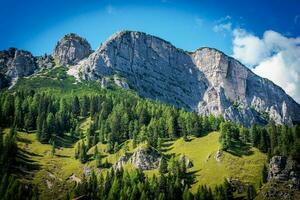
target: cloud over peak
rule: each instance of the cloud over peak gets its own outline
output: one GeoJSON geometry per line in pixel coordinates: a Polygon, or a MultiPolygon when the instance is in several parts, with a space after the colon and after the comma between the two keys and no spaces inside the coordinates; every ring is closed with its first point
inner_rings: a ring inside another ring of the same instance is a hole
{"type": "Polygon", "coordinates": [[[243,29],[235,29],[233,32],[233,56],[252,69],[257,74],[272,81],[280,86],[299,103],[300,101],[300,37],[294,38],[287,37],[277,32],[271,30],[265,31],[261,38],[243,29]]]}

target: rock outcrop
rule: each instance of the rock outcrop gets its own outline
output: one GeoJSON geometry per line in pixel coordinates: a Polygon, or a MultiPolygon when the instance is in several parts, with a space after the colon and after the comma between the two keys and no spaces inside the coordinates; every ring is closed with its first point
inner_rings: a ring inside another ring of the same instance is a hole
{"type": "Polygon", "coordinates": [[[129,87],[126,81],[119,77],[115,75],[112,77],[103,77],[101,80],[101,87],[104,88],[108,88],[114,86],[114,85],[118,87],[122,88],[126,90],[130,88],[129,87]]]}
{"type": "Polygon", "coordinates": [[[54,67],[55,65],[54,58],[50,55],[44,54],[46,55],[36,57],[36,63],[38,67],[38,68],[42,69],[40,68],[49,68],[47,69],[54,67]]]}
{"type": "Polygon", "coordinates": [[[257,199],[275,200],[280,199],[300,199],[300,166],[298,162],[294,160],[281,156],[275,156],[270,159],[268,171],[268,181],[262,188],[258,195],[257,199]]]}
{"type": "Polygon", "coordinates": [[[273,157],[272,157],[269,164],[268,179],[269,181],[273,179],[275,179],[281,181],[288,181],[291,185],[291,187],[297,187],[297,189],[300,185],[300,164],[294,160],[288,159],[286,157],[280,156],[275,156],[273,157]]]}
{"type": "Polygon", "coordinates": [[[183,162],[184,160],[186,168],[188,169],[193,167],[194,166],[192,161],[186,156],[184,155],[180,155],[179,158],[179,162],[183,162]]]}
{"type": "Polygon", "coordinates": [[[76,64],[81,60],[85,58],[91,54],[92,52],[91,47],[87,40],[73,33],[72,33],[65,35],[57,44],[54,50],[53,57],[57,59],[60,65],[72,65],[76,64]]]}
{"type": "Polygon", "coordinates": [[[149,170],[158,168],[161,158],[161,156],[159,152],[155,149],[152,147],[139,147],[133,154],[130,159],[131,164],[135,167],[139,169],[145,170],[149,170]]]}
{"type": "Polygon", "coordinates": [[[35,58],[30,52],[14,48],[10,48],[9,50],[0,51],[0,75],[1,79],[0,84],[0,88],[5,87],[11,84],[17,80],[20,77],[28,76],[34,73],[37,68],[37,65],[35,61],[35,58]]]}
{"type": "Polygon", "coordinates": [[[130,157],[128,155],[124,155],[120,157],[115,163],[113,167],[115,168],[113,169],[119,170],[124,167],[127,162],[128,161],[130,157]]]}
{"type": "Polygon", "coordinates": [[[267,120],[272,119],[278,124],[291,124],[295,121],[300,121],[300,106],[278,86],[266,79],[259,77],[246,67],[236,60],[215,49],[207,48],[203,48],[191,53],[178,49],[168,42],[154,36],[139,32],[124,31],[115,34],[108,39],[103,45],[88,57],[69,70],[70,74],[74,75],[77,79],[100,80],[105,77],[117,74],[125,79],[131,89],[135,90],[142,96],[160,100],[167,103],[206,115],[210,113],[214,115],[222,115],[226,119],[233,120],[249,127],[253,122],[260,123],[266,123],[267,120]]]}

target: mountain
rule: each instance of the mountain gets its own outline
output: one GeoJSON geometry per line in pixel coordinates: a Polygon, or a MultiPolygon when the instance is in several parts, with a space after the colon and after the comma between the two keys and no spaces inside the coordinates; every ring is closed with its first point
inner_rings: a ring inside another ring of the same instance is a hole
{"type": "Polygon", "coordinates": [[[259,77],[246,67],[236,60],[215,49],[209,48],[201,48],[193,52],[187,52],[177,48],[168,42],[157,37],[140,32],[126,31],[116,33],[112,36],[98,49],[87,58],[81,61],[78,65],[72,67],[68,72],[79,79],[92,80],[101,80],[108,76],[117,75],[125,79],[131,89],[135,90],[142,96],[159,100],[180,107],[206,115],[210,113],[214,115],[222,115],[226,119],[232,120],[243,124],[249,126],[253,123],[263,123],[271,119],[278,124],[290,124],[300,121],[300,106],[278,86],[266,79],[259,77]]]}
{"type": "Polygon", "coordinates": [[[162,101],[180,108],[184,108],[190,111],[195,111],[202,115],[212,114],[216,116],[221,115],[226,119],[231,120],[249,126],[254,123],[264,124],[270,119],[279,124],[291,124],[300,121],[300,106],[278,86],[266,79],[259,77],[238,61],[213,48],[201,48],[193,52],[187,52],[177,48],[170,43],[157,37],[140,32],[128,31],[123,31],[114,34],[93,53],[89,42],[74,33],[65,35],[57,44],[52,55],[47,55],[35,57],[29,52],[15,49],[0,52],[0,87],[5,87],[15,83],[19,77],[25,77],[33,74],[38,70],[55,66],[55,62],[60,65],[69,67],[68,74],[74,76],[79,80],[88,80],[99,81],[104,87],[113,76],[113,82],[126,89],[136,90],[140,96],[162,101]]]}
{"type": "Polygon", "coordinates": [[[280,88],[271,82],[256,75],[236,60],[215,49],[209,48],[202,48],[192,52],[186,52],[157,37],[138,32],[125,31],[115,34],[98,49],[93,52],[88,42],[76,34],[67,34],[57,44],[52,55],[33,56],[30,52],[13,48],[0,52],[0,196],[9,199],[144,199],[145,194],[154,199],[203,199],[206,195],[210,199],[300,199],[300,125],[288,126],[271,123],[265,126],[242,127],[238,124],[207,114],[222,115],[226,118],[249,126],[254,122],[264,124],[271,118],[278,124],[289,124],[299,121],[299,105],[280,88]]]}

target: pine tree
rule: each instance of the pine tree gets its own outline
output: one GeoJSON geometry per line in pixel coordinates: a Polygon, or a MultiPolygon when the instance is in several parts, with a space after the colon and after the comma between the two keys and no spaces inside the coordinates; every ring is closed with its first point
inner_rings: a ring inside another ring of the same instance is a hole
{"type": "Polygon", "coordinates": [[[51,153],[53,157],[55,154],[55,141],[53,141],[52,144],[52,150],[51,153]]]}
{"type": "Polygon", "coordinates": [[[253,185],[249,185],[247,189],[247,200],[253,200],[255,198],[256,194],[256,193],[255,189],[253,185]]]}
{"type": "Polygon", "coordinates": [[[252,139],[252,143],[254,147],[258,147],[259,141],[259,131],[256,125],[257,124],[253,124],[251,127],[251,131],[250,129],[252,139]]]}
{"type": "MultiPolygon", "coordinates": [[[[1,127],[0,128],[0,153],[1,151],[0,156],[0,166],[4,165],[1,163],[3,162],[2,159],[2,155],[4,150],[3,147],[4,147],[3,142],[3,135],[1,127]]],[[[1,166],[0,168],[0,174],[1,172],[1,166]]],[[[0,177],[1,179],[1,174],[0,177]]]]}
{"type": "Polygon", "coordinates": [[[157,146],[157,150],[161,152],[162,151],[163,139],[162,138],[158,138],[157,146]]]}
{"type": "Polygon", "coordinates": [[[85,163],[88,159],[87,154],[87,148],[84,142],[82,142],[80,147],[79,158],[81,163],[85,163]]]}
{"type": "Polygon", "coordinates": [[[46,121],[44,121],[42,126],[42,130],[39,139],[40,137],[40,142],[43,143],[48,143],[50,138],[50,135],[48,131],[46,121]]]}
{"type": "Polygon", "coordinates": [[[87,96],[83,96],[83,99],[81,109],[81,114],[84,118],[85,117],[87,116],[90,105],[89,104],[89,100],[87,96]]]}
{"type": "Polygon", "coordinates": [[[77,96],[76,95],[73,99],[72,106],[72,112],[74,116],[78,117],[80,114],[80,105],[79,100],[77,96]]]}
{"type": "Polygon", "coordinates": [[[53,113],[49,113],[47,116],[46,122],[47,126],[47,131],[49,135],[54,134],[56,130],[56,126],[55,119],[53,113]]]}
{"type": "Polygon", "coordinates": [[[192,200],[193,199],[192,195],[189,190],[187,185],[186,185],[182,195],[182,199],[185,200],[192,200]]]}
{"type": "Polygon", "coordinates": [[[160,174],[164,174],[168,172],[167,167],[168,167],[166,159],[163,157],[162,156],[159,167],[159,172],[160,174]]]}
{"type": "Polygon", "coordinates": [[[97,145],[95,147],[94,154],[94,158],[96,161],[96,165],[98,168],[101,167],[101,154],[99,153],[97,145]]]}
{"type": "Polygon", "coordinates": [[[109,192],[108,197],[107,199],[112,200],[118,199],[119,197],[118,193],[119,194],[120,187],[119,180],[118,181],[117,177],[115,177],[112,184],[111,188],[109,192]]]}
{"type": "Polygon", "coordinates": [[[75,157],[74,155],[75,159],[78,159],[80,155],[80,151],[81,147],[80,143],[78,141],[77,146],[75,149],[75,157]]]}
{"type": "Polygon", "coordinates": [[[267,182],[268,172],[267,168],[264,164],[262,171],[262,182],[265,183],[267,182]]]}

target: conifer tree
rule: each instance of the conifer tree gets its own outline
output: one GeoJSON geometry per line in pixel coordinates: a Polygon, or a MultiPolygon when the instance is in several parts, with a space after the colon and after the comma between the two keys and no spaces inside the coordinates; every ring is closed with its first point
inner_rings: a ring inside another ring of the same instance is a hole
{"type": "Polygon", "coordinates": [[[80,114],[80,105],[79,100],[77,96],[76,95],[73,99],[72,106],[72,112],[74,116],[78,117],[80,114]]]}
{"type": "Polygon", "coordinates": [[[262,171],[262,182],[265,183],[267,182],[268,173],[267,168],[264,164],[262,171]]]}
{"type": "Polygon", "coordinates": [[[167,167],[168,167],[166,159],[163,157],[162,156],[159,167],[159,172],[160,174],[164,174],[167,173],[168,169],[167,171],[167,167]]]}

